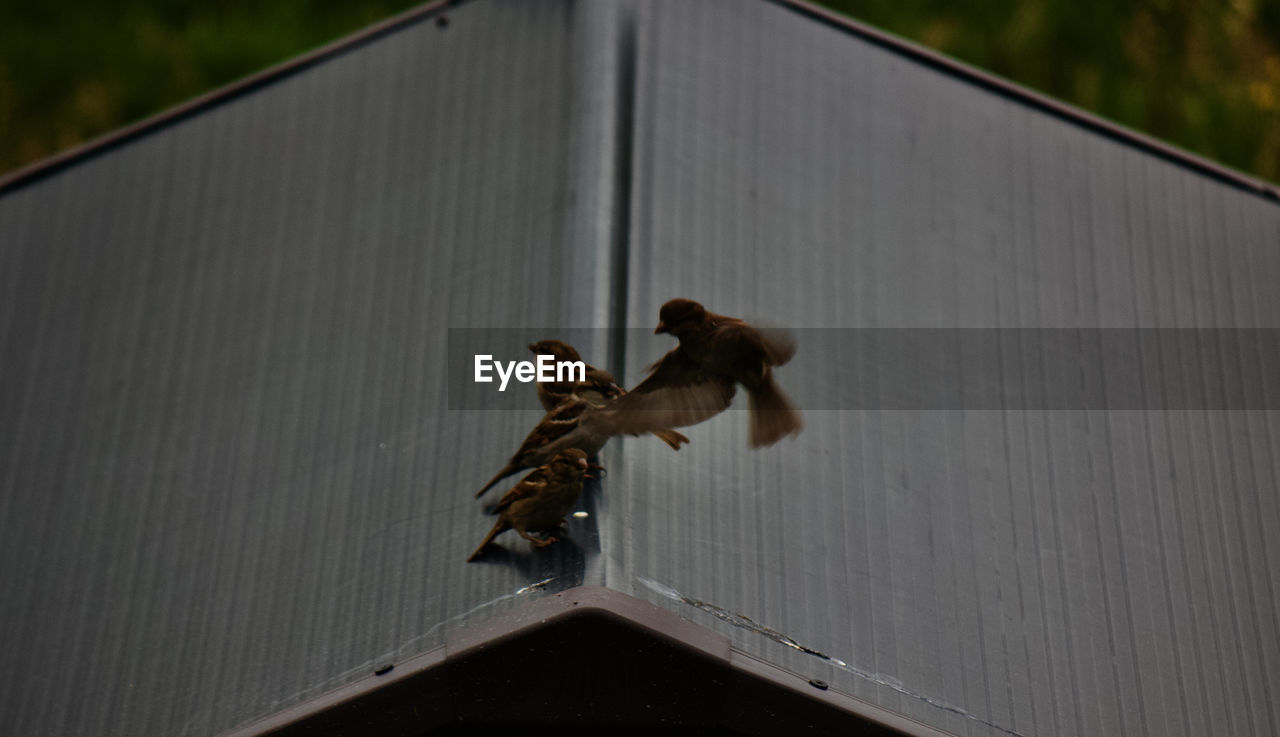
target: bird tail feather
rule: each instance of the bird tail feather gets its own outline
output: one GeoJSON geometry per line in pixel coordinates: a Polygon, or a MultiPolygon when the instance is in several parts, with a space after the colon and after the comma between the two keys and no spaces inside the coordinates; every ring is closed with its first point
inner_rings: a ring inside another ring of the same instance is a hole
{"type": "Polygon", "coordinates": [[[753,448],[768,446],[788,435],[798,434],[803,428],[803,421],[799,412],[770,376],[759,387],[748,392],[750,415],[749,445],[753,448]]]}
{"type": "Polygon", "coordinates": [[[512,463],[508,463],[504,468],[497,473],[488,483],[475,494],[475,498],[479,498],[486,492],[501,480],[521,470],[519,467],[512,463]]]}
{"type": "Polygon", "coordinates": [[[467,562],[471,562],[481,555],[485,548],[493,541],[496,536],[505,530],[507,526],[504,520],[500,519],[491,530],[484,539],[477,549],[468,557],[467,562]]]}

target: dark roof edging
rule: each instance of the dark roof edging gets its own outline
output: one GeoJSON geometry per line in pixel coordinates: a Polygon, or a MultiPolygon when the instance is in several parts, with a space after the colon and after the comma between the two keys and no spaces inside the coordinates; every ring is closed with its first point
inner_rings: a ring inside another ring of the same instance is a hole
{"type": "MultiPolygon", "coordinates": [[[[725,713],[754,707],[760,700],[740,691],[745,683],[751,691],[777,694],[793,707],[802,703],[822,713],[823,723],[860,724],[870,734],[948,737],[948,733],[849,695],[735,649],[727,638],[654,604],[607,588],[585,585],[542,597],[473,627],[465,627],[450,634],[445,645],[395,664],[388,664],[357,681],[224,734],[222,737],[290,737],[303,734],[341,734],[338,724],[363,724],[367,734],[378,734],[375,723],[402,726],[409,722],[426,733],[462,723],[450,721],[461,698],[443,699],[440,691],[455,689],[469,693],[501,693],[500,685],[512,685],[508,674],[482,669],[491,682],[488,689],[458,674],[468,662],[478,658],[502,659],[507,652],[523,652],[528,640],[543,630],[603,622],[607,630],[639,636],[654,648],[678,651],[682,659],[728,675],[719,687],[728,693],[724,699],[725,713]]],[[[566,680],[574,681],[572,669],[564,669],[564,662],[548,662],[548,680],[567,673],[566,680]]],[[[632,665],[627,649],[612,652],[619,672],[632,665]]],[[[679,674],[671,674],[671,688],[678,691],[679,674]]],[[[743,726],[721,723],[726,729],[743,726]]]]}
{"type": "Polygon", "coordinates": [[[176,123],[341,54],[392,32],[435,16],[452,6],[458,5],[468,0],[436,0],[383,20],[305,53],[198,96],[151,116],[111,131],[84,143],[0,176],[0,195],[43,178],[81,161],[132,141],[163,127],[176,123]]]}
{"type": "Polygon", "coordinates": [[[1275,202],[1280,202],[1280,187],[1230,168],[1015,83],[903,38],[803,0],[766,0],[834,28],[858,36],[871,43],[907,57],[941,72],[955,76],[994,93],[1013,99],[1117,141],[1136,147],[1158,157],[1275,202]]]}
{"type": "MultiPolygon", "coordinates": [[[[959,77],[990,91],[1012,98],[1108,137],[1139,148],[1161,158],[1275,202],[1280,202],[1280,187],[1250,176],[1067,104],[887,32],[802,0],[764,0],[777,4],[814,20],[850,33],[938,70],[959,77]]],[[[128,142],[154,130],[181,120],[313,65],[405,26],[421,21],[469,0],[436,0],[375,24],[316,49],[82,144],[4,175],[0,177],[0,195],[54,173],[70,165],[128,142]]]]}

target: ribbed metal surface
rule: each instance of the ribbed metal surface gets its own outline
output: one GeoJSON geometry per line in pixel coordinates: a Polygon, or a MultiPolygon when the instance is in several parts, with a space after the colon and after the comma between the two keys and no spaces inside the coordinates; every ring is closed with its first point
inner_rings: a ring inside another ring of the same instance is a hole
{"type": "MultiPolygon", "coordinates": [[[[608,586],[659,602],[732,637],[736,645],[928,723],[962,735],[1270,735],[1280,730],[1280,638],[1277,473],[1279,415],[1272,411],[831,411],[855,392],[876,392],[874,381],[838,367],[856,360],[807,343],[800,329],[800,352],[777,376],[807,407],[804,435],[759,452],[746,449],[746,414],[732,411],[687,431],[693,441],[674,463],[650,443],[628,441],[606,483],[604,545],[608,586]],[[844,667],[794,648],[795,643],[841,661],[844,667]]],[[[797,328],[1072,328],[1277,327],[1280,314],[1280,206],[769,3],[670,2],[637,5],[636,114],[627,325],[653,327],[660,304],[675,295],[700,299],[712,310],[797,328]]],[[[1157,369],[1168,372],[1211,366],[1248,373],[1248,360],[1233,355],[1156,353],[1157,369]]],[[[627,382],[674,343],[668,337],[634,334],[626,347],[627,382]]],[[[878,368],[888,376],[917,370],[886,355],[878,368]]],[[[1007,368],[1053,358],[1015,350],[1007,368]]]]}
{"type": "Polygon", "coordinates": [[[582,582],[582,551],[541,565],[519,554],[509,566],[463,563],[492,522],[471,495],[514,449],[538,413],[448,412],[444,354],[448,327],[591,325],[603,287],[594,278],[609,250],[576,244],[575,188],[584,168],[569,156],[590,130],[574,122],[572,61],[583,45],[569,2],[479,2],[448,9],[447,27],[426,18],[14,190],[0,200],[0,531],[0,733],[16,735],[211,735],[367,674],[384,662],[440,646],[449,630],[518,602],[511,594],[540,579],[557,588],[582,582]]]}
{"type": "MultiPolygon", "coordinates": [[[[592,583],[646,598],[730,637],[737,648],[960,735],[1268,735],[1280,732],[1280,571],[1277,412],[1264,410],[928,410],[874,409],[883,377],[928,376],[906,356],[852,357],[838,330],[857,328],[1280,328],[1280,207],[1254,192],[775,2],[582,2],[474,0],[407,23],[10,187],[0,199],[0,661],[0,733],[30,735],[208,735],[226,731],[443,644],[453,631],[516,607],[541,590],[592,583]],[[660,304],[674,295],[699,299],[713,310],[798,329],[800,353],[777,377],[805,406],[806,432],[763,451],[746,450],[746,414],[733,410],[687,431],[694,442],[675,454],[648,437],[611,442],[602,455],[609,472],[563,546],[534,557],[516,540],[484,564],[463,562],[490,524],[471,495],[514,449],[538,413],[450,408],[449,328],[498,329],[506,359],[522,358],[524,337],[571,328],[585,356],[632,383],[673,341],[650,334],[660,304]]],[[[1227,351],[1157,342],[1154,352],[1109,356],[1127,376],[1216,374],[1239,397],[1273,390],[1277,344],[1227,351]]],[[[1078,383],[1034,340],[999,354],[1000,371],[1078,383]]],[[[1210,397],[1148,406],[1240,406],[1210,397]]],[[[1157,386],[1193,392],[1179,377],[1157,386]]]]}

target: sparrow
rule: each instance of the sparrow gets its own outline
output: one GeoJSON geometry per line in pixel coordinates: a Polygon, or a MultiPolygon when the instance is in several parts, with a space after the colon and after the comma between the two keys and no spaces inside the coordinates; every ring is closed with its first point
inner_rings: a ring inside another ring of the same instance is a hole
{"type": "Polygon", "coordinates": [[[572,394],[576,394],[589,402],[594,406],[600,406],[626,393],[609,372],[584,363],[575,348],[559,340],[549,339],[531,343],[527,348],[536,355],[551,355],[559,362],[582,362],[585,367],[584,381],[544,382],[536,383],[538,398],[544,409],[549,411],[553,409],[572,394]]]}
{"type": "Polygon", "coordinates": [[[586,452],[576,448],[570,448],[556,454],[549,463],[540,466],[528,474],[504,495],[493,511],[500,517],[480,545],[467,560],[474,561],[497,535],[508,529],[512,529],[539,549],[558,541],[551,535],[539,539],[529,534],[529,530],[540,531],[551,530],[565,523],[565,518],[581,494],[589,466],[586,452]]]}
{"type": "MultiPolygon", "coordinates": [[[[649,433],[666,434],[672,426],[666,413],[649,411],[643,402],[639,408],[620,404],[622,399],[614,400],[597,407],[577,394],[571,395],[545,415],[527,436],[505,465],[475,496],[480,497],[502,479],[524,469],[547,464],[557,453],[570,448],[576,448],[592,456],[596,455],[611,436],[622,434],[642,435],[649,433]]],[[[689,441],[686,437],[672,430],[673,437],[669,444],[689,441]]]]}
{"type": "Polygon", "coordinates": [[[785,331],[755,328],[740,319],[713,313],[690,299],[672,299],[661,307],[655,334],[669,334],[679,340],[679,345],[650,367],[648,377],[623,397],[614,402],[623,431],[630,432],[634,422],[662,423],[669,427],[682,427],[708,419],[728,407],[739,383],[748,393],[750,416],[749,444],[753,448],[766,446],[804,429],[800,414],[774,380],[772,369],[788,362],[795,352],[795,343],[785,331]]]}
{"type": "Polygon", "coordinates": [[[531,431],[503,468],[475,494],[477,499],[504,478],[525,469],[544,465],[552,461],[557,454],[568,449],[577,449],[588,455],[596,455],[611,435],[591,422],[590,403],[579,397],[571,396],[545,415],[531,431]]]}
{"type": "MultiPolygon", "coordinates": [[[[577,395],[594,407],[600,407],[626,394],[609,372],[584,363],[584,381],[546,382],[536,383],[538,397],[544,409],[551,411],[572,395],[577,395]]],[[[583,362],[575,347],[558,340],[550,339],[532,343],[527,347],[536,355],[552,355],[557,361],[583,362]]],[[[650,432],[675,450],[679,450],[682,444],[690,442],[688,437],[672,429],[659,429],[650,432]]]]}

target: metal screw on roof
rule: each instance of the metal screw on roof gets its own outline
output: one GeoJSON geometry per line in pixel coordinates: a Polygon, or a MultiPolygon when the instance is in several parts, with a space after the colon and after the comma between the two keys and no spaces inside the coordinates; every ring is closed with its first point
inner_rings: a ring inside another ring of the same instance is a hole
{"type": "Polygon", "coordinates": [[[830,687],[826,682],[816,678],[809,680],[809,684],[814,687],[821,690],[826,690],[830,687]]]}

